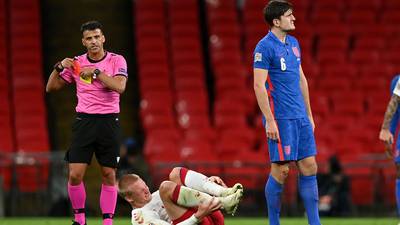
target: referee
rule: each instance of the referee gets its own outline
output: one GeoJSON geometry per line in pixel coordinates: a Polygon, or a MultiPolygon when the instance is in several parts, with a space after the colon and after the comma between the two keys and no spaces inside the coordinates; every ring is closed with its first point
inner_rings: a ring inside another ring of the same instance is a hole
{"type": "Polygon", "coordinates": [[[126,62],[123,56],[106,51],[103,47],[105,40],[101,24],[97,21],[88,21],[81,26],[82,44],[88,49],[85,54],[71,58],[66,58],[56,64],[48,80],[46,88],[47,92],[58,90],[67,84],[75,83],[78,102],[76,109],[77,114],[72,129],[72,142],[65,156],[69,166],[68,187],[68,192],[75,218],[72,225],[86,225],[85,210],[85,204],[86,194],[83,179],[85,173],[94,153],[101,167],[102,179],[102,184],[100,198],[100,206],[103,216],[103,225],[112,225],[117,198],[116,179],[116,169],[119,159],[119,152],[121,131],[118,117],[120,96],[125,90],[128,75],[126,62]]]}

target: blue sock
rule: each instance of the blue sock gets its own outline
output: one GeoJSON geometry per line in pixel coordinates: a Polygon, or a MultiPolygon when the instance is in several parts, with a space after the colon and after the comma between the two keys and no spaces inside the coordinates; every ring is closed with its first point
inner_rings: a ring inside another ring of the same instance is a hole
{"type": "Polygon", "coordinates": [[[279,220],[281,204],[281,195],[283,187],[283,185],[279,183],[270,175],[265,187],[265,195],[268,209],[269,225],[278,225],[280,224],[279,220]]]}
{"type": "Polygon", "coordinates": [[[307,215],[309,224],[312,225],[320,225],[320,222],[318,208],[318,191],[317,180],[315,175],[309,176],[301,176],[300,174],[299,179],[299,191],[301,196],[303,200],[307,215]]]}
{"type": "Polygon", "coordinates": [[[398,216],[400,216],[400,180],[398,177],[396,180],[396,196],[397,208],[398,216]]]}

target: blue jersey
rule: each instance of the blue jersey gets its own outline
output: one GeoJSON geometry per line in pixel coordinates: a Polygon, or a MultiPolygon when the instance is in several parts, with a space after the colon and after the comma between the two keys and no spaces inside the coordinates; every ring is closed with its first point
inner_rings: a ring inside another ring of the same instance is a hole
{"type": "MultiPolygon", "coordinates": [[[[399,106],[394,114],[390,125],[390,130],[392,134],[395,134],[399,120],[400,112],[399,106]]],[[[391,82],[391,94],[393,94],[395,88],[399,80],[400,76],[400,75],[398,75],[394,77],[391,82]]],[[[399,145],[400,131],[396,141],[397,143],[397,145],[399,145]]]]}
{"type": "Polygon", "coordinates": [[[299,43],[293,36],[287,35],[286,38],[286,43],[282,43],[271,31],[264,38],[260,40],[255,49],[254,54],[254,62],[253,67],[256,68],[268,70],[268,81],[266,85],[267,90],[270,97],[270,106],[276,120],[277,119],[291,119],[302,118],[307,116],[303,97],[300,86],[300,71],[301,59],[299,43]]]}

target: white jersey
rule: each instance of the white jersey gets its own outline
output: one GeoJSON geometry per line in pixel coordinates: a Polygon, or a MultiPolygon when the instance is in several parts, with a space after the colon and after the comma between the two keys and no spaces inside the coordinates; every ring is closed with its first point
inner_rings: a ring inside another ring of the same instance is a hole
{"type": "Polygon", "coordinates": [[[152,200],[144,206],[141,208],[137,208],[132,210],[132,224],[136,224],[141,220],[140,216],[144,220],[148,220],[152,219],[161,220],[167,222],[171,225],[171,220],[168,215],[166,211],[160,196],[159,191],[157,191],[152,194],[152,200]]]}

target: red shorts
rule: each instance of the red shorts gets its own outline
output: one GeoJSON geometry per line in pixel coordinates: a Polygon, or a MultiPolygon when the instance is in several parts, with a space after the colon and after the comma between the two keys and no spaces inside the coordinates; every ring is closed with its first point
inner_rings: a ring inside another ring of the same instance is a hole
{"type": "MultiPolygon", "coordinates": [[[[215,211],[203,219],[203,221],[199,224],[202,225],[224,225],[224,217],[220,210],[216,210],[218,211],[215,211]]],[[[182,216],[172,222],[175,225],[189,218],[194,214],[195,214],[197,210],[195,209],[188,209],[182,216]]]]}

